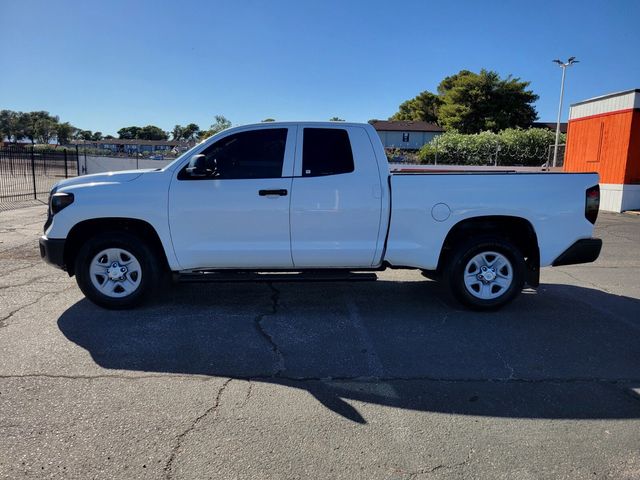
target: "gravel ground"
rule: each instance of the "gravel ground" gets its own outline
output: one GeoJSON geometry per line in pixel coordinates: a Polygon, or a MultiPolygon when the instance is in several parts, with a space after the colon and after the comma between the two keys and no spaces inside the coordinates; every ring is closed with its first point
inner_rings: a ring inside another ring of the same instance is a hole
{"type": "Polygon", "coordinates": [[[640,478],[640,216],[600,214],[596,234],[605,240],[603,254],[595,264],[543,270],[541,288],[526,293],[505,309],[488,315],[465,311],[447,300],[439,285],[411,271],[386,271],[372,283],[234,284],[177,285],[163,300],[133,311],[105,312],[84,300],[73,279],[40,261],[36,242],[46,215],[44,206],[0,212],[0,478],[353,478],[376,479],[466,478],[640,478]]]}

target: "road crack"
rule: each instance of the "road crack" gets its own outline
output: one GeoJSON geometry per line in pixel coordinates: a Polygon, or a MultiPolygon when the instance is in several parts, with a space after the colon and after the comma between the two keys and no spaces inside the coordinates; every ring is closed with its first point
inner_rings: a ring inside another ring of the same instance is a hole
{"type": "Polygon", "coordinates": [[[222,396],[226,388],[233,379],[229,378],[223,383],[216,396],[213,405],[207,409],[193,421],[189,427],[176,437],[176,443],[168,459],[164,468],[165,476],[166,480],[172,478],[174,463],[181,449],[185,437],[196,429],[199,424],[208,416],[216,413],[221,401],[222,396]]]}
{"type": "Polygon", "coordinates": [[[29,263],[29,264],[7,270],[4,270],[5,275],[6,275],[19,271],[31,268],[42,265],[42,261],[38,261],[38,262],[29,263]]]}
{"type": "Polygon", "coordinates": [[[260,334],[269,344],[277,359],[272,377],[280,377],[281,373],[285,370],[285,366],[284,357],[277,343],[273,337],[264,327],[263,322],[265,318],[274,315],[278,313],[280,297],[280,291],[274,287],[272,283],[268,281],[267,285],[270,289],[272,293],[271,297],[271,306],[270,311],[259,314],[255,319],[255,324],[257,329],[260,334]]]}
{"type": "Polygon", "coordinates": [[[0,319],[0,328],[8,327],[8,321],[14,316],[24,309],[34,305],[49,296],[52,295],[63,293],[69,290],[76,285],[71,285],[71,286],[61,290],[47,293],[39,297],[34,301],[21,306],[12,311],[8,314],[1,318],[0,319]]]}
{"type": "Polygon", "coordinates": [[[475,451],[473,449],[469,451],[467,457],[463,461],[453,464],[446,464],[442,463],[430,468],[421,469],[417,471],[409,473],[409,479],[414,479],[422,475],[426,475],[443,469],[448,470],[459,468],[467,464],[471,460],[472,456],[475,451]]]}
{"type": "Polygon", "coordinates": [[[557,269],[562,273],[563,273],[574,280],[579,283],[585,283],[594,288],[598,290],[603,291],[607,293],[615,295],[614,293],[613,293],[609,290],[601,286],[597,285],[592,282],[591,282],[584,278],[580,278],[574,275],[566,270],[562,269],[557,269]]]}
{"type": "Polygon", "coordinates": [[[8,326],[8,321],[22,310],[38,303],[43,297],[40,297],[34,301],[27,304],[23,305],[12,311],[8,314],[2,318],[0,318],[0,328],[4,328],[4,327],[8,326]]]}
{"type": "Polygon", "coordinates": [[[501,351],[496,351],[496,353],[498,357],[502,362],[505,368],[509,371],[509,375],[505,380],[507,381],[515,379],[515,371],[513,367],[509,364],[500,352],[501,351]]]}
{"type": "Polygon", "coordinates": [[[41,282],[39,281],[52,276],[54,276],[50,273],[32,278],[22,283],[10,284],[4,285],[0,285],[0,290],[4,290],[9,289],[21,287],[34,284],[41,284],[46,282],[41,282]]]}
{"type": "Polygon", "coordinates": [[[246,395],[244,400],[240,408],[244,408],[248,403],[251,397],[252,393],[252,385],[253,385],[251,380],[247,380],[248,386],[246,395]]]}

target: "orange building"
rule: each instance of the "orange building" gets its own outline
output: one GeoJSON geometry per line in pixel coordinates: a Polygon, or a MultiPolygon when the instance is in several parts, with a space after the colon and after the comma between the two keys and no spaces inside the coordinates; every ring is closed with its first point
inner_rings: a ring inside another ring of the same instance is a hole
{"type": "Polygon", "coordinates": [[[564,164],[564,170],[571,172],[598,172],[600,176],[601,198],[600,209],[617,212],[640,209],[640,88],[594,98],[571,105],[569,116],[567,140],[564,164]]]}

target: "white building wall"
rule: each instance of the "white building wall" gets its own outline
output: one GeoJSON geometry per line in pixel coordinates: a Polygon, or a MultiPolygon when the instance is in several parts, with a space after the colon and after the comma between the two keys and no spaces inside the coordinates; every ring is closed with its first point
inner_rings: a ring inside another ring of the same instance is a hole
{"type": "Polygon", "coordinates": [[[640,108],[640,94],[636,91],[629,92],[610,96],[597,97],[580,104],[571,106],[569,116],[570,120],[623,110],[627,110],[636,108],[640,108]]]}
{"type": "Polygon", "coordinates": [[[174,160],[160,160],[140,159],[125,157],[107,157],[86,155],[86,161],[84,156],[80,154],[79,159],[81,174],[90,174],[125,170],[162,168],[174,160]]]}
{"type": "Polygon", "coordinates": [[[618,212],[618,213],[629,210],[640,210],[640,185],[616,184],[600,184],[601,195],[600,206],[600,211],[618,212]]]}

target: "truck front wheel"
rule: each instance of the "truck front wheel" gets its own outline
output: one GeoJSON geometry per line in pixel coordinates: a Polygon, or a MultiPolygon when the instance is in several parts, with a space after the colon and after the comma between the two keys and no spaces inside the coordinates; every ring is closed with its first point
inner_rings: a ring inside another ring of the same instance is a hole
{"type": "Polygon", "coordinates": [[[161,274],[152,250],[144,241],[135,236],[125,232],[109,232],[92,237],[86,241],[79,251],[75,263],[76,280],[84,295],[95,304],[108,309],[124,309],[134,307],[144,300],[157,287],[161,274]]]}
{"type": "Polygon", "coordinates": [[[524,256],[517,247],[507,240],[497,236],[482,236],[472,238],[456,247],[445,272],[445,279],[451,292],[456,299],[466,306],[478,310],[491,310],[499,308],[513,300],[522,290],[524,283],[526,266],[524,256]]]}

